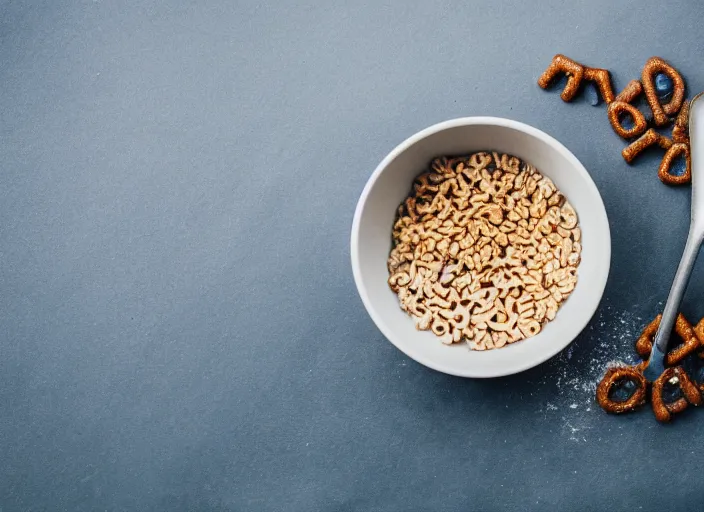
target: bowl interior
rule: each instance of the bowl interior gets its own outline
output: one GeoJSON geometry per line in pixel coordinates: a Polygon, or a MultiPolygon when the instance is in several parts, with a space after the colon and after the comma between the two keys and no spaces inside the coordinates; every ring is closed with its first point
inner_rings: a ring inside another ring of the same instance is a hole
{"type": "Polygon", "coordinates": [[[610,236],[608,222],[603,203],[596,187],[581,163],[561,144],[541,131],[517,122],[495,118],[467,118],[444,122],[429,128],[406,140],[387,156],[371,177],[358,204],[353,227],[351,253],[356,284],[367,310],[384,335],[401,350],[420,363],[445,373],[469,377],[493,377],[519,372],[543,362],[565,348],[587,324],[601,299],[608,275],[610,259],[610,236]],[[431,159],[436,156],[465,154],[482,150],[491,150],[514,155],[530,163],[551,179],[576,209],[582,231],[582,260],[578,269],[578,284],[553,320],[535,337],[497,349],[480,352],[471,350],[463,343],[447,347],[431,332],[416,330],[413,320],[399,308],[397,297],[387,286],[388,272],[386,264],[391,245],[391,230],[397,208],[409,193],[414,178],[426,169],[431,159]]]}

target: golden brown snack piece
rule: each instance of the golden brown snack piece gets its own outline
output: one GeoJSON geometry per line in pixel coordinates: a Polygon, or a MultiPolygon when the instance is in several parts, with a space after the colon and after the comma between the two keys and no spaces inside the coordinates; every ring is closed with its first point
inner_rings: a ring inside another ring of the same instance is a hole
{"type": "Polygon", "coordinates": [[[667,150],[663,158],[659,167],[658,174],[659,179],[664,183],[670,185],[681,185],[690,183],[691,179],[691,157],[689,143],[675,143],[667,150]],[[671,174],[670,169],[676,158],[683,156],[685,160],[685,170],[683,174],[679,175],[671,174]]]}
{"type": "Polygon", "coordinates": [[[659,167],[658,177],[665,183],[671,185],[679,185],[686,184],[691,182],[691,153],[689,145],[689,135],[688,131],[689,111],[690,102],[685,100],[679,113],[675,121],[672,131],[672,138],[673,144],[666,152],[659,167]],[[684,157],[685,161],[685,171],[679,176],[671,174],[670,170],[673,163],[680,156],[684,157]]]}
{"type": "Polygon", "coordinates": [[[608,104],[612,103],[614,100],[614,95],[611,83],[611,80],[609,71],[605,69],[585,67],[583,76],[585,80],[591,81],[595,83],[604,102],[608,104]]]}
{"type": "Polygon", "coordinates": [[[694,352],[701,347],[701,343],[694,333],[692,326],[687,320],[681,312],[677,318],[675,324],[675,333],[683,340],[683,344],[669,352],[668,356],[672,356],[672,361],[671,363],[673,366],[677,364],[676,360],[682,360],[686,357],[694,352]]]}
{"type": "Polygon", "coordinates": [[[696,337],[698,338],[703,349],[698,352],[699,358],[704,359],[704,317],[693,327],[693,331],[696,337]]]}
{"type": "Polygon", "coordinates": [[[694,333],[699,339],[703,346],[704,346],[704,318],[703,318],[692,328],[694,333]]]}
{"type": "Polygon", "coordinates": [[[652,349],[652,343],[662,317],[662,314],[658,314],[655,319],[644,328],[640,336],[636,341],[635,348],[637,353],[642,359],[647,360],[652,349]]]}
{"type": "Polygon", "coordinates": [[[551,63],[538,80],[538,84],[542,89],[547,89],[555,78],[560,74],[565,74],[568,78],[567,83],[561,94],[561,98],[566,102],[570,101],[576,96],[584,76],[584,67],[575,61],[561,54],[557,54],[553,58],[551,63]]]}
{"type": "Polygon", "coordinates": [[[620,137],[628,139],[642,135],[647,128],[647,121],[643,113],[637,108],[630,104],[643,92],[642,84],[637,80],[633,80],[626,85],[623,91],[616,96],[615,100],[608,105],[607,114],[611,125],[614,130],[620,137]],[[633,121],[633,127],[629,129],[624,128],[620,118],[622,114],[629,115],[633,121]]]}
{"type": "Polygon", "coordinates": [[[672,116],[678,112],[682,106],[685,95],[685,84],[683,78],[674,68],[661,58],[657,57],[651,57],[646,63],[642,72],[642,82],[647,101],[653,113],[654,121],[657,126],[662,126],[667,125],[670,121],[668,116],[672,116]],[[654,76],[658,73],[662,73],[668,76],[673,82],[673,92],[672,97],[669,102],[663,105],[661,104],[656,92],[654,82],[654,76]]]}
{"type": "Polygon", "coordinates": [[[668,150],[672,145],[672,140],[660,134],[651,128],[644,133],[643,135],[628,146],[622,151],[622,155],[626,162],[630,164],[635,158],[639,154],[650,146],[657,145],[666,150],[668,150]]]}
{"type": "Polygon", "coordinates": [[[642,93],[643,89],[641,82],[638,80],[631,80],[617,96],[616,95],[615,101],[622,101],[627,103],[631,103],[642,93]]]}
{"type": "Polygon", "coordinates": [[[542,89],[547,89],[553,81],[559,74],[563,74],[568,77],[568,81],[561,95],[562,101],[569,102],[577,95],[583,79],[594,82],[603,101],[608,104],[614,101],[614,95],[609,71],[605,69],[586,67],[571,59],[561,54],[556,54],[553,58],[552,62],[538,80],[538,84],[542,89]]]}
{"type": "Polygon", "coordinates": [[[658,169],[658,177],[664,183],[670,185],[683,185],[691,182],[691,162],[688,131],[689,102],[685,99],[686,87],[683,77],[676,69],[660,57],[651,57],[644,66],[641,75],[641,80],[631,80],[619,95],[614,96],[609,70],[585,66],[561,54],[553,56],[552,62],[538,80],[538,85],[546,90],[557,75],[564,74],[568,79],[561,96],[564,101],[569,102],[577,95],[584,79],[595,83],[601,97],[607,104],[607,115],[614,131],[624,139],[636,139],[621,152],[627,163],[632,163],[636,156],[649,147],[656,145],[666,150],[658,169]],[[632,103],[643,91],[653,115],[653,125],[664,126],[671,122],[676,114],[675,124],[672,131],[672,138],[662,135],[652,129],[648,129],[649,119],[632,103]],[[679,158],[684,158],[684,170],[679,164],[679,158]],[[677,174],[673,174],[673,165],[676,165],[677,174]],[[632,126],[628,127],[631,123],[625,123],[628,117],[632,122],[632,126]],[[668,98],[667,103],[661,103],[668,98]]]}
{"type": "Polygon", "coordinates": [[[618,135],[623,138],[628,139],[642,135],[647,128],[647,122],[642,112],[634,106],[628,103],[621,101],[615,101],[609,105],[607,113],[611,126],[618,135]],[[633,119],[633,126],[627,129],[622,125],[621,118],[624,113],[633,119]]]}
{"type": "MultiPolygon", "coordinates": [[[[670,351],[666,357],[666,363],[669,367],[678,365],[687,357],[700,349],[702,345],[699,339],[695,334],[691,325],[684,316],[680,313],[676,319],[674,331],[683,340],[683,344],[670,351]]],[[[636,342],[635,348],[637,353],[646,361],[650,355],[652,348],[653,339],[659,327],[662,315],[660,314],[649,324],[644,329],[641,335],[636,342]]]]}
{"type": "MultiPolygon", "coordinates": [[[[679,364],[686,358],[704,345],[704,317],[693,328],[683,315],[679,314],[676,320],[674,330],[685,343],[668,353],[666,361],[668,368],[652,383],[651,402],[656,419],[661,422],[669,422],[674,414],[682,412],[690,405],[698,406],[704,404],[704,383],[698,385],[679,364]],[[681,396],[668,402],[666,390],[668,386],[678,386],[681,392],[681,396]]],[[[644,328],[641,336],[636,343],[636,350],[645,360],[635,366],[608,369],[597,388],[596,397],[600,405],[605,411],[613,413],[629,412],[646,400],[648,382],[643,374],[652,345],[652,339],[658,330],[662,315],[658,316],[644,328]],[[630,380],[636,387],[634,393],[625,401],[617,401],[609,397],[615,385],[630,380]]]]}
{"type": "Polygon", "coordinates": [[[683,105],[675,121],[672,131],[672,140],[676,143],[689,143],[689,134],[688,130],[689,112],[690,103],[687,99],[683,104],[683,105]]]}
{"type": "Polygon", "coordinates": [[[647,387],[647,382],[641,371],[635,367],[617,367],[608,369],[603,378],[597,387],[596,393],[596,397],[599,404],[606,412],[617,414],[629,412],[641,405],[645,402],[647,387]],[[609,395],[613,386],[625,380],[633,382],[636,386],[634,393],[624,401],[616,401],[611,399],[609,395]]]}
{"type": "Polygon", "coordinates": [[[672,415],[680,412],[687,408],[688,404],[697,406],[702,404],[702,397],[701,393],[697,387],[682,368],[678,366],[665,369],[667,370],[653,383],[652,392],[652,406],[656,419],[661,422],[669,422],[672,415]],[[665,385],[668,381],[673,384],[678,384],[684,396],[671,403],[665,403],[662,394],[665,385]]]}

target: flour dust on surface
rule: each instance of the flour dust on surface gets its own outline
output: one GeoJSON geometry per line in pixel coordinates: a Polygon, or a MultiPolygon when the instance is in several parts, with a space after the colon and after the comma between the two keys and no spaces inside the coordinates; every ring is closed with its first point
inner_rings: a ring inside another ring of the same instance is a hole
{"type": "Polygon", "coordinates": [[[635,342],[648,320],[641,315],[632,311],[616,309],[607,303],[600,310],[579,338],[559,355],[546,364],[545,375],[538,381],[537,388],[544,396],[548,397],[540,411],[547,419],[557,420],[568,439],[577,443],[587,442],[591,436],[589,431],[594,428],[599,418],[605,414],[596,403],[595,396],[596,387],[607,369],[611,367],[636,364],[640,360],[634,349],[635,342]]]}

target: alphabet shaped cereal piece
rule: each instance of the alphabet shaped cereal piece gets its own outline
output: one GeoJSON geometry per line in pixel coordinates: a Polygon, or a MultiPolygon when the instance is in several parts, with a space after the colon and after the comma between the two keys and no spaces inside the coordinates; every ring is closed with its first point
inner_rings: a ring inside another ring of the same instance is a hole
{"type": "Polygon", "coordinates": [[[675,143],[667,150],[660,164],[658,172],[658,176],[663,183],[670,185],[680,185],[689,183],[691,180],[691,157],[690,148],[688,143],[675,143]],[[680,174],[672,174],[672,167],[678,157],[683,157],[685,164],[684,171],[680,174]]]}
{"type": "MultiPolygon", "coordinates": [[[[674,331],[682,340],[683,344],[675,348],[668,353],[666,359],[667,366],[675,366],[679,364],[688,356],[701,348],[701,343],[693,330],[691,325],[684,316],[680,313],[676,319],[674,331]]],[[[645,327],[641,335],[636,342],[636,351],[644,360],[648,358],[652,349],[653,339],[659,327],[662,315],[658,315],[652,322],[645,327]]]]}
{"type": "Polygon", "coordinates": [[[627,139],[639,136],[643,134],[647,128],[647,121],[643,113],[637,108],[630,104],[642,93],[643,87],[639,80],[632,80],[616,98],[608,105],[607,114],[611,125],[615,132],[621,137],[627,139]],[[633,122],[633,126],[629,128],[624,127],[621,119],[623,114],[630,116],[633,122]]]}
{"type": "Polygon", "coordinates": [[[612,103],[614,100],[614,95],[611,83],[610,74],[608,70],[599,68],[593,68],[585,67],[583,76],[585,80],[591,81],[595,83],[604,102],[608,104],[612,103]]]}
{"type": "Polygon", "coordinates": [[[673,368],[667,368],[663,374],[653,383],[652,390],[652,406],[657,420],[661,422],[669,422],[673,414],[681,412],[690,404],[696,406],[701,405],[702,401],[701,392],[682,368],[678,366],[673,368]],[[668,403],[664,400],[663,393],[665,386],[668,382],[673,385],[678,384],[684,396],[672,402],[668,403]]]}
{"type": "Polygon", "coordinates": [[[630,164],[635,158],[639,154],[647,148],[654,145],[657,145],[666,150],[672,146],[672,140],[658,133],[652,128],[645,132],[642,136],[633,142],[622,151],[622,155],[626,162],[630,164]]]}
{"type": "Polygon", "coordinates": [[[567,83],[561,94],[561,98],[566,102],[570,101],[576,96],[584,76],[584,67],[575,61],[561,54],[557,54],[553,58],[552,62],[538,80],[538,84],[542,89],[547,89],[555,78],[562,73],[568,77],[567,83]]]}
{"type": "Polygon", "coordinates": [[[685,95],[685,84],[683,78],[674,68],[661,58],[657,57],[651,57],[646,63],[642,72],[642,82],[645,92],[647,101],[653,113],[654,121],[657,126],[663,126],[671,122],[668,116],[672,116],[678,112],[682,106],[685,95]],[[654,76],[660,73],[667,75],[673,81],[673,93],[669,102],[664,105],[660,103],[660,99],[654,83],[654,76]]]}

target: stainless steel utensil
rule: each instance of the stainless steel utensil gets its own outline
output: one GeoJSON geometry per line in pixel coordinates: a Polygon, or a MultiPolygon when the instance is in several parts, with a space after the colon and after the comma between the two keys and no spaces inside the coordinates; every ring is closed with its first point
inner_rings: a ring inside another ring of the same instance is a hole
{"type": "Polygon", "coordinates": [[[664,359],[667,352],[669,338],[675,322],[685,290],[689,281],[692,270],[704,238],[704,101],[703,97],[704,93],[700,93],[691,101],[689,119],[692,183],[690,228],[683,255],[676,273],[663,313],[662,319],[654,341],[647,368],[644,373],[646,378],[650,381],[656,380],[664,370],[664,359]]]}

